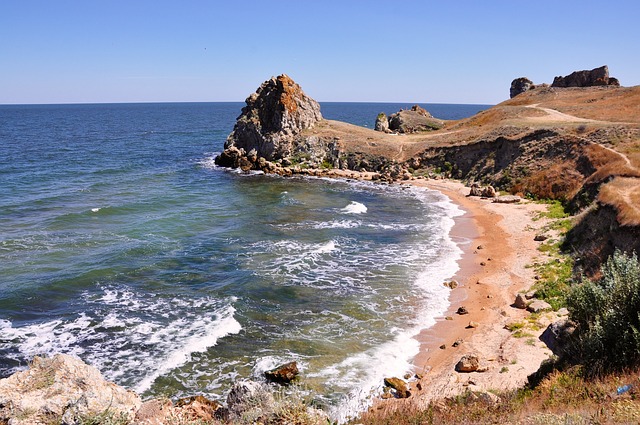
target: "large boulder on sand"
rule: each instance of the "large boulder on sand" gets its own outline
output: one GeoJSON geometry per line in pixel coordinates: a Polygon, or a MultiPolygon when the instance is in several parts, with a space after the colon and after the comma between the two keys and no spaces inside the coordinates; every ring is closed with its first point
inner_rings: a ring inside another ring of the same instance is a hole
{"type": "Polygon", "coordinates": [[[47,423],[74,424],[88,422],[89,418],[95,418],[101,415],[108,415],[114,418],[120,418],[124,421],[131,421],[142,404],[140,397],[134,393],[105,380],[97,369],[72,356],[59,354],[51,358],[35,357],[28,370],[16,373],[5,379],[0,380],[0,423],[9,423],[13,425],[47,423]]]}
{"type": "MultiPolygon", "coordinates": [[[[225,151],[234,147],[245,152],[255,151],[256,156],[271,160],[282,159],[291,153],[295,136],[305,129],[311,128],[322,119],[319,103],[305,94],[299,86],[288,76],[284,74],[266,81],[251,95],[246,100],[246,104],[237,120],[232,133],[228,136],[225,146],[225,151]]],[[[217,159],[222,157],[221,161],[225,161],[222,155],[216,158],[216,164],[225,166],[217,159]]]]}
{"type": "Polygon", "coordinates": [[[389,119],[385,113],[383,112],[382,112],[377,115],[374,129],[377,131],[385,132],[389,132],[389,119]]]}

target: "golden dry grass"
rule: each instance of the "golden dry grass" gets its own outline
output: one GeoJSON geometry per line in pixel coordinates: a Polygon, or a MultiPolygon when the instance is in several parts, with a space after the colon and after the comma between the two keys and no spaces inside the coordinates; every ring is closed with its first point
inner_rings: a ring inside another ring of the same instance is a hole
{"type": "Polygon", "coordinates": [[[598,196],[598,200],[603,203],[614,207],[618,213],[617,219],[620,224],[624,226],[640,226],[640,178],[622,177],[617,177],[607,184],[603,185],[598,196]]]}

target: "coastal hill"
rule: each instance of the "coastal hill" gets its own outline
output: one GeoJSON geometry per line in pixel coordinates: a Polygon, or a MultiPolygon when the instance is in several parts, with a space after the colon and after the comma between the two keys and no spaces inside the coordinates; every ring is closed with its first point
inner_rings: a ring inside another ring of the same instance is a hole
{"type": "MultiPolygon", "coordinates": [[[[323,119],[302,89],[284,74],[265,82],[256,93],[247,99],[247,104],[225,146],[225,150],[216,160],[219,165],[281,174],[332,175],[389,182],[443,176],[494,186],[497,190],[530,197],[561,200],[573,213],[581,212],[580,221],[564,242],[574,250],[584,271],[593,272],[617,247],[627,251],[640,249],[640,87],[621,87],[615,84],[580,87],[557,87],[540,85],[466,119],[455,121],[443,121],[440,129],[407,134],[376,131],[342,122],[323,119]],[[289,100],[267,110],[257,110],[256,97],[267,96],[289,100]],[[254,148],[241,136],[248,126],[253,131],[254,148]],[[270,154],[262,154],[266,139],[273,147],[270,154]]],[[[569,76],[555,79],[572,82],[569,76]]],[[[585,80],[584,74],[573,73],[585,80]]]]}

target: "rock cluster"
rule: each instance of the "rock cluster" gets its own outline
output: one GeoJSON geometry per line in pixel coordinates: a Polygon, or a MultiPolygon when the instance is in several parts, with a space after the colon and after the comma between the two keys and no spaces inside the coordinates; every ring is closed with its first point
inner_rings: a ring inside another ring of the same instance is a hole
{"type": "Polygon", "coordinates": [[[619,81],[615,78],[609,76],[608,66],[604,65],[604,66],[590,70],[576,71],[567,76],[559,76],[555,77],[551,87],[557,87],[561,88],[574,87],[606,86],[608,85],[613,86],[620,86],[619,81]]]}
{"type": "Polygon", "coordinates": [[[406,133],[412,133],[424,131],[438,130],[444,126],[444,122],[435,118],[427,111],[418,105],[414,105],[408,110],[401,110],[387,117],[385,113],[380,113],[377,117],[375,127],[376,131],[406,133]]]}
{"type": "Polygon", "coordinates": [[[270,161],[284,158],[292,154],[295,138],[301,131],[311,128],[322,119],[319,103],[305,94],[299,86],[288,76],[284,74],[266,81],[251,95],[246,100],[246,104],[225,144],[225,152],[216,159],[217,165],[238,168],[239,164],[239,157],[245,156],[265,159],[270,161]]]}

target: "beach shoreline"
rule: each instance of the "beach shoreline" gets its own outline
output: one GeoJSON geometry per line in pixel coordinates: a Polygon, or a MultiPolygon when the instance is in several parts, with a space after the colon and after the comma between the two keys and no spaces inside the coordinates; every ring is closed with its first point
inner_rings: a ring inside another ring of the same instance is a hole
{"type": "Polygon", "coordinates": [[[535,236],[549,221],[539,218],[541,212],[547,211],[545,205],[524,201],[517,204],[498,204],[489,199],[468,196],[469,189],[460,182],[452,180],[411,180],[413,185],[439,191],[465,212],[456,218],[450,236],[463,251],[458,271],[452,279],[459,285],[450,291],[449,308],[445,316],[436,318],[436,324],[422,331],[417,337],[420,344],[420,351],[413,361],[417,379],[411,383],[412,396],[407,399],[380,400],[371,409],[392,408],[408,403],[424,408],[433,401],[472,391],[507,390],[523,386],[528,378],[552,353],[538,338],[546,326],[558,317],[557,313],[549,312],[536,316],[534,329],[528,329],[524,337],[515,337],[505,326],[510,323],[526,321],[530,313],[512,306],[517,293],[527,291],[535,282],[535,272],[531,265],[538,261],[544,261],[544,255],[537,249],[540,243],[533,240],[535,236]],[[465,355],[478,355],[482,372],[460,373],[455,371],[455,365],[465,355]],[[459,307],[465,307],[469,314],[458,314],[459,307]]]}

